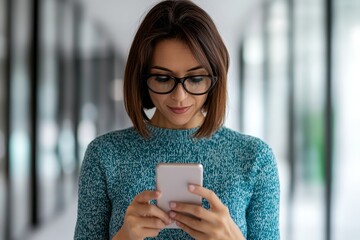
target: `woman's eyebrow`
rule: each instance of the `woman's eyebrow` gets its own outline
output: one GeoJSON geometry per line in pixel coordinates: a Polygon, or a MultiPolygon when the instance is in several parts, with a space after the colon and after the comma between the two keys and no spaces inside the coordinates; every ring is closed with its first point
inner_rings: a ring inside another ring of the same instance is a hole
{"type": "Polygon", "coordinates": [[[201,69],[206,69],[202,66],[197,66],[193,68],[192,68],[186,71],[189,72],[201,69]]]}
{"type": "Polygon", "coordinates": [[[150,68],[152,69],[156,69],[169,72],[172,73],[173,73],[173,71],[164,67],[157,66],[154,66],[150,68]]]}
{"type": "MultiPolygon", "coordinates": [[[[156,69],[166,71],[170,73],[173,73],[173,71],[167,68],[159,66],[152,66],[151,69],[156,69]]],[[[206,69],[202,66],[197,66],[195,67],[194,67],[190,69],[187,70],[187,72],[189,72],[201,69],[206,69]]]]}

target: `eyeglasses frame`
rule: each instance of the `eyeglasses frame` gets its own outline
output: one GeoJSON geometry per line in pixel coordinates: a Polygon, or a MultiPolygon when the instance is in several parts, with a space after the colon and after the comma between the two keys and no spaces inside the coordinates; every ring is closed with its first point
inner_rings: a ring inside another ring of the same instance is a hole
{"type": "Polygon", "coordinates": [[[147,88],[154,93],[159,94],[168,94],[174,91],[180,82],[185,91],[190,94],[193,95],[202,95],[206,94],[214,87],[216,82],[218,78],[216,76],[208,75],[196,75],[186,76],[182,78],[179,78],[177,77],[164,74],[147,74],[142,76],[146,81],[147,88]],[[206,92],[202,93],[192,93],[187,90],[184,84],[184,82],[188,79],[193,77],[209,77],[211,81],[211,84],[209,88],[206,92]],[[155,91],[149,87],[148,83],[148,79],[151,77],[155,77],[153,76],[164,76],[168,77],[174,81],[175,81],[175,85],[174,86],[170,91],[164,92],[159,92],[155,91]]]}

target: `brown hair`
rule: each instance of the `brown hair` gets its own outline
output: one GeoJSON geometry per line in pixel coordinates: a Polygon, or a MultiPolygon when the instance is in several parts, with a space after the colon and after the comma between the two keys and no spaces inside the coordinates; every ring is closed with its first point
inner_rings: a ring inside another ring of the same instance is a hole
{"type": "Polygon", "coordinates": [[[203,65],[210,75],[217,76],[217,80],[215,85],[208,94],[206,102],[204,104],[203,109],[206,114],[204,122],[194,135],[196,138],[208,137],[223,124],[226,110],[226,84],[229,61],[228,52],[216,27],[210,16],[202,9],[190,1],[184,0],[167,0],[159,3],[152,8],[147,14],[141,24],[134,38],[129,54],[125,70],[124,81],[124,95],[125,107],[128,114],[133,123],[134,127],[142,136],[149,137],[149,132],[146,126],[146,121],[149,121],[144,109],[150,109],[154,107],[149,95],[146,83],[142,78],[142,75],[147,74],[149,69],[154,48],[160,40],[177,38],[187,44],[197,60],[203,65]]]}

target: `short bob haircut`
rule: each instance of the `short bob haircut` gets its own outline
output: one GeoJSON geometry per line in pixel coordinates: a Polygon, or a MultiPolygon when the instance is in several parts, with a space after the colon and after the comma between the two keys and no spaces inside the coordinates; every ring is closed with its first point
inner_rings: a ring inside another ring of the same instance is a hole
{"type": "Polygon", "coordinates": [[[167,0],[157,4],[149,11],[140,25],[130,49],[124,76],[124,100],[126,110],[136,130],[145,138],[149,137],[150,133],[145,124],[150,120],[143,109],[150,109],[155,107],[150,97],[146,82],[142,77],[144,74],[148,74],[151,63],[153,51],[157,43],[166,39],[178,39],[187,44],[197,60],[207,70],[209,74],[218,77],[215,85],[210,91],[202,109],[205,114],[205,119],[203,123],[193,135],[197,138],[210,137],[212,133],[222,126],[225,118],[227,92],[226,87],[227,75],[229,63],[229,55],[224,43],[211,17],[202,9],[190,1],[186,0],[167,0]]]}

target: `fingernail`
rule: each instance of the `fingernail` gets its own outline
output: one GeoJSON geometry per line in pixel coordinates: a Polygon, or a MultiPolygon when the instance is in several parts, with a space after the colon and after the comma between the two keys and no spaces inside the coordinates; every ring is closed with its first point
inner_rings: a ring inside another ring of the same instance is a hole
{"type": "Polygon", "coordinates": [[[176,213],[174,212],[170,212],[169,214],[171,218],[174,218],[176,215],[176,213]]]}
{"type": "Polygon", "coordinates": [[[189,185],[188,189],[189,187],[189,191],[191,191],[191,192],[195,190],[195,186],[193,185],[189,185]]]}
{"type": "Polygon", "coordinates": [[[173,208],[171,209],[176,208],[176,203],[171,202],[170,204],[170,208],[173,208]]]}

